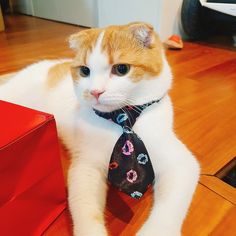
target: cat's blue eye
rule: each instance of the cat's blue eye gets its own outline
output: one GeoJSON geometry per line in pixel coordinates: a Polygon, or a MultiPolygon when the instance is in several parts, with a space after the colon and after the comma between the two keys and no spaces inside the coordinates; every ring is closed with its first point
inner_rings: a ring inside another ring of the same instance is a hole
{"type": "Polygon", "coordinates": [[[112,69],[112,73],[119,76],[123,76],[127,74],[130,70],[130,65],[126,64],[115,64],[117,65],[113,65],[112,69]]]}
{"type": "Polygon", "coordinates": [[[79,68],[79,72],[80,76],[84,77],[88,77],[90,74],[90,69],[86,66],[82,66],[79,68]]]}

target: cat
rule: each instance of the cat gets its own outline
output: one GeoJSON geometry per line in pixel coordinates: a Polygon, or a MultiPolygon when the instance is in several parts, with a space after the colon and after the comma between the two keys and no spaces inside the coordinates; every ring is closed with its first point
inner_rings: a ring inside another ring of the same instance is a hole
{"type": "Polygon", "coordinates": [[[143,141],[150,155],[156,178],[154,185],[154,204],[147,220],[137,233],[137,236],[181,236],[181,228],[198,181],[200,169],[198,163],[193,155],[176,136],[173,130],[173,116],[172,105],[168,92],[171,86],[172,76],[160,39],[151,25],[141,22],[134,22],[129,24],[104,28],[88,29],[72,35],[69,39],[69,45],[75,53],[75,58],[59,60],[46,60],[29,66],[17,73],[14,78],[0,86],[0,99],[54,114],[58,127],[59,135],[69,150],[72,159],[68,177],[69,207],[72,216],[74,236],[103,236],[108,235],[104,218],[104,208],[106,203],[108,166],[113,147],[122,133],[121,127],[96,115],[94,109],[103,112],[110,112],[127,105],[131,106],[140,105],[156,100],[161,100],[151,105],[144,110],[132,128],[143,141]]]}

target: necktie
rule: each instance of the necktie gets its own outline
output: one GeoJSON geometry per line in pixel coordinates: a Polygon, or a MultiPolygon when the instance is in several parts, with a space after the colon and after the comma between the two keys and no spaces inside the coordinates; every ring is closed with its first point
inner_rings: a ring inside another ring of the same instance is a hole
{"type": "Polygon", "coordinates": [[[160,102],[157,100],[142,105],[134,106],[126,106],[120,109],[116,110],[112,112],[101,112],[97,110],[94,110],[97,115],[101,117],[112,121],[122,127],[123,132],[122,134],[116,143],[113,149],[109,165],[108,180],[112,185],[133,198],[137,199],[141,198],[148,188],[153,182],[155,177],[154,172],[150,158],[147,150],[143,142],[140,138],[132,129],[137,119],[143,110],[154,103],[160,102]]]}

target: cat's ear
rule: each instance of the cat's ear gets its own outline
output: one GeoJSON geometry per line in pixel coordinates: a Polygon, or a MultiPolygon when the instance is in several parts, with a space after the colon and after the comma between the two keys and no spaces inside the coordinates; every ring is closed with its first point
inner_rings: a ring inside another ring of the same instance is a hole
{"type": "Polygon", "coordinates": [[[145,47],[150,48],[154,42],[155,38],[155,35],[153,26],[147,23],[137,22],[133,22],[135,23],[130,23],[128,26],[129,31],[133,34],[136,39],[145,47]]]}
{"type": "Polygon", "coordinates": [[[82,43],[84,40],[86,36],[86,33],[83,31],[76,33],[71,35],[68,40],[70,48],[76,51],[80,48],[81,48],[82,44],[82,43]]]}

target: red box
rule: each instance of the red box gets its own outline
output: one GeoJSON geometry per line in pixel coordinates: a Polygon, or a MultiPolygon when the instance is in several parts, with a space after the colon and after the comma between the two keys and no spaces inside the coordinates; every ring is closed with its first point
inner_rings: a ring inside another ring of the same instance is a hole
{"type": "Polygon", "coordinates": [[[9,236],[34,236],[41,235],[45,230],[66,207],[66,194],[60,158],[56,125],[53,116],[48,114],[5,102],[0,100],[0,235],[9,236]]]}

